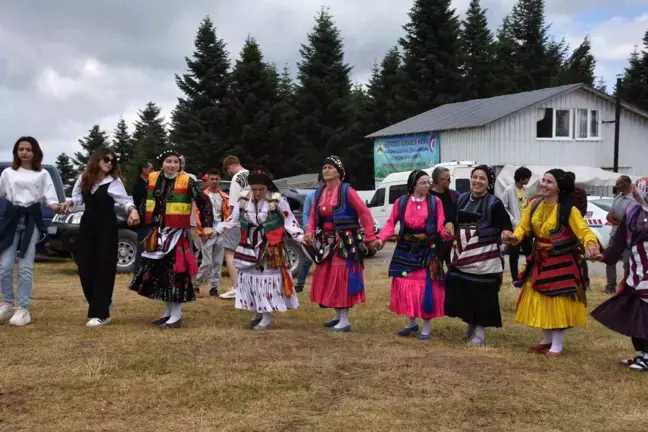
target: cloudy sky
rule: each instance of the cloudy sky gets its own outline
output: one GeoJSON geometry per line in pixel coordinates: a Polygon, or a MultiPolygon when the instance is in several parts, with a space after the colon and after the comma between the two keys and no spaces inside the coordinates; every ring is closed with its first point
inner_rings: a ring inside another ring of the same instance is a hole
{"type": "MultiPolygon", "coordinates": [[[[231,57],[237,57],[246,36],[253,35],[260,44],[267,59],[281,67],[286,64],[294,71],[300,45],[313,25],[313,18],[322,5],[329,7],[343,35],[347,62],[354,66],[353,77],[356,82],[366,82],[375,61],[379,60],[401,35],[413,0],[90,0],[0,0],[0,158],[8,161],[14,141],[21,135],[33,135],[42,143],[47,162],[53,162],[60,152],[72,153],[78,149],[77,139],[85,135],[91,126],[98,123],[110,133],[121,116],[131,124],[139,110],[149,101],[156,102],[167,116],[179,95],[173,75],[185,71],[184,57],[191,54],[196,30],[204,15],[210,15],[217,26],[218,35],[227,42],[231,57]]],[[[604,77],[611,87],[616,73],[621,73],[634,46],[641,43],[644,32],[648,29],[648,0],[546,0],[548,20],[552,23],[551,32],[576,47],[586,35],[590,36],[598,63],[597,74],[604,77]]],[[[495,30],[516,0],[482,0],[482,5],[487,8],[491,27],[495,30]]],[[[470,0],[453,0],[453,5],[462,16],[470,0]]]]}

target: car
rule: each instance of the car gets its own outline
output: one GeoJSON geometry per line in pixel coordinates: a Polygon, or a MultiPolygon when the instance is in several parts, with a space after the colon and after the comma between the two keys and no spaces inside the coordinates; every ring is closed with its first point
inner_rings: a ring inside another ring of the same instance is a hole
{"type": "Polygon", "coordinates": [[[587,196],[588,203],[587,212],[584,218],[588,226],[595,234],[603,250],[608,247],[611,230],[613,225],[607,220],[607,213],[611,210],[614,198],[601,196],[587,196]]]}
{"type": "MultiPolygon", "coordinates": [[[[41,167],[47,171],[52,179],[60,203],[65,201],[65,188],[60,175],[56,167],[52,165],[44,164],[41,167]]],[[[49,244],[49,238],[47,234],[43,232],[42,238],[37,245],[37,253],[48,256],[57,255],[59,254],[51,248],[49,244]]],[[[56,215],[45,203],[41,204],[41,209],[44,222],[49,231],[52,222],[56,215]]],[[[0,173],[6,169],[12,167],[12,162],[8,162],[0,162],[0,173]]],[[[0,221],[5,210],[6,204],[6,200],[0,200],[0,221]]]]}

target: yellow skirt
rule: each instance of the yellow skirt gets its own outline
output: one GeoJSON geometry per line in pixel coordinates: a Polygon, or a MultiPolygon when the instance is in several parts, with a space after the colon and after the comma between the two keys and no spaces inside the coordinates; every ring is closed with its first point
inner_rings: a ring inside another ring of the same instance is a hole
{"type": "Polygon", "coordinates": [[[516,322],[533,327],[544,329],[562,329],[577,326],[585,326],[588,322],[588,316],[585,304],[579,300],[566,296],[562,296],[552,297],[541,294],[533,289],[531,281],[527,280],[521,292],[516,312],[516,322]]]}

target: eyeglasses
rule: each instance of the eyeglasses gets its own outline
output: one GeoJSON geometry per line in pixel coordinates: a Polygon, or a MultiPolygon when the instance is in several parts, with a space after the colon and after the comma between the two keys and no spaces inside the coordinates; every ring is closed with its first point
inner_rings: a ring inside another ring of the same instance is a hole
{"type": "Polygon", "coordinates": [[[111,166],[114,162],[114,159],[108,156],[104,156],[102,159],[103,162],[107,164],[111,164],[111,166]]]}

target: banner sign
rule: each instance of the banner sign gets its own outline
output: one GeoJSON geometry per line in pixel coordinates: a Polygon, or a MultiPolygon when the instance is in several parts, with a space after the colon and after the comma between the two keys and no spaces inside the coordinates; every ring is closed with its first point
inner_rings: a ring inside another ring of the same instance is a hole
{"type": "Polygon", "coordinates": [[[392,173],[406,171],[410,171],[416,169],[425,169],[430,168],[439,163],[439,132],[425,134],[389,137],[382,137],[374,140],[374,175],[376,184],[383,180],[386,176],[392,173]]]}

